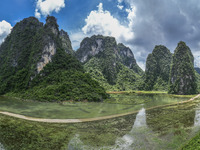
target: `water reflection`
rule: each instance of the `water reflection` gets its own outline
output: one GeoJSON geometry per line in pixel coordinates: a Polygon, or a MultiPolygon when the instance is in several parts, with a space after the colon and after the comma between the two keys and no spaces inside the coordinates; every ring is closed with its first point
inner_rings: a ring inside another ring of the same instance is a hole
{"type": "Polygon", "coordinates": [[[144,131],[148,131],[146,121],[146,112],[144,108],[142,108],[138,113],[136,116],[136,118],[133,126],[131,130],[128,134],[124,135],[123,137],[116,140],[116,144],[115,149],[118,150],[124,150],[122,149],[130,150],[134,148],[132,147],[136,148],[136,146],[140,145],[140,147],[142,143],[140,142],[144,140],[146,132],[144,131]]]}
{"type": "Polygon", "coordinates": [[[148,127],[146,123],[146,112],[144,108],[142,108],[138,113],[136,116],[136,118],[132,127],[131,131],[122,137],[117,139],[114,146],[98,148],[96,148],[85,145],[84,144],[80,139],[79,135],[78,134],[69,142],[68,149],[71,150],[75,150],[73,149],[80,150],[99,149],[121,150],[143,149],[154,149],[154,147],[156,144],[154,142],[154,138],[155,140],[153,133],[148,127]]]}
{"type": "Polygon", "coordinates": [[[135,128],[142,127],[146,127],[147,126],[146,121],[146,112],[144,108],[142,108],[138,113],[136,116],[136,119],[134,123],[133,127],[131,131],[135,128]]]}
{"type": "Polygon", "coordinates": [[[194,123],[194,127],[200,126],[200,105],[196,110],[195,114],[194,123]]]}
{"type": "Polygon", "coordinates": [[[3,145],[0,143],[0,150],[5,150],[3,145]]]}
{"type": "Polygon", "coordinates": [[[68,150],[91,150],[89,149],[96,150],[122,150],[145,149],[175,149],[179,147],[182,143],[186,141],[186,137],[191,137],[195,135],[199,131],[200,127],[200,104],[195,110],[193,105],[186,104],[182,105],[175,106],[165,107],[161,109],[155,109],[147,111],[143,108],[138,112],[135,119],[131,130],[126,134],[122,137],[118,137],[115,142],[114,146],[104,146],[100,148],[93,147],[86,145],[80,140],[80,136],[77,134],[70,142],[68,146],[68,150]],[[186,132],[185,128],[190,129],[191,132],[186,132]],[[195,128],[193,130],[193,124],[195,128]]]}

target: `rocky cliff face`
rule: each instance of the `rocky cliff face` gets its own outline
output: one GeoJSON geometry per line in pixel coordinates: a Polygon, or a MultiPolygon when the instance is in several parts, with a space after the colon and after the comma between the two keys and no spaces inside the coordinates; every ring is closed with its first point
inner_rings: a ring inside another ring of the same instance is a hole
{"type": "Polygon", "coordinates": [[[46,20],[46,25],[45,23],[44,30],[48,33],[42,35],[43,45],[41,56],[40,60],[38,61],[36,66],[37,68],[37,73],[41,73],[40,72],[48,63],[52,61],[52,57],[56,54],[56,50],[58,46],[56,45],[58,44],[56,40],[56,39],[59,35],[59,31],[56,18],[52,16],[48,16],[46,20]]]}
{"type": "Polygon", "coordinates": [[[52,57],[56,54],[56,47],[54,42],[50,43],[44,47],[40,61],[37,63],[37,73],[40,73],[41,69],[42,71],[43,69],[48,63],[52,61],[52,57]]]}
{"type": "Polygon", "coordinates": [[[103,52],[104,46],[103,41],[104,37],[102,36],[93,36],[90,38],[86,38],[81,42],[80,47],[77,51],[76,54],[77,58],[83,63],[87,62],[91,57],[96,55],[100,53],[101,52],[103,52]]]}
{"type": "Polygon", "coordinates": [[[86,38],[81,42],[80,47],[77,51],[76,54],[77,58],[83,63],[87,62],[92,57],[94,56],[97,57],[101,55],[101,53],[103,53],[107,56],[113,57],[115,60],[115,65],[117,61],[118,62],[119,62],[131,69],[132,69],[139,74],[143,74],[143,72],[139,66],[137,64],[131,49],[125,46],[121,43],[117,44],[117,43],[114,37],[106,37],[99,35],[95,35],[90,38],[86,38]]]}
{"type": "Polygon", "coordinates": [[[59,32],[59,27],[57,23],[57,19],[55,17],[51,16],[47,16],[46,21],[46,23],[44,27],[45,28],[52,32],[55,36],[58,36],[59,32]]]}
{"type": "Polygon", "coordinates": [[[179,42],[177,47],[172,58],[172,64],[170,73],[169,86],[169,90],[168,92],[172,94],[181,94],[179,95],[193,94],[197,93],[197,86],[195,73],[194,66],[194,58],[189,47],[183,42],[179,42]]]}
{"type": "Polygon", "coordinates": [[[2,44],[0,48],[0,94],[4,94],[10,92],[23,92],[27,94],[25,97],[30,98],[31,96],[35,99],[41,100],[41,99],[45,100],[72,99],[72,100],[77,99],[88,99],[99,100],[106,96],[104,89],[95,81],[94,81],[86,74],[84,72],[83,68],[78,60],[73,56],[73,52],[70,39],[69,38],[68,33],[62,30],[60,32],[59,30],[56,18],[52,16],[48,16],[46,20],[46,24],[40,23],[37,18],[31,17],[27,18],[21,21],[15,25],[11,33],[2,44]],[[88,96],[87,92],[94,93],[89,95],[88,96]],[[78,90],[74,89],[78,88],[78,90]]]}
{"type": "Polygon", "coordinates": [[[16,24],[11,33],[7,38],[5,42],[1,45],[0,49],[0,53],[1,57],[0,64],[0,66],[2,62],[7,68],[13,67],[17,70],[19,70],[23,68],[27,68],[28,66],[32,65],[32,69],[33,75],[39,73],[48,63],[52,61],[52,57],[56,54],[56,49],[59,47],[64,49],[68,51],[67,47],[70,47],[70,51],[72,51],[70,39],[64,37],[67,33],[63,31],[59,31],[57,23],[55,18],[51,16],[47,16],[46,23],[43,27],[43,23],[40,23],[37,18],[31,17],[27,18],[16,24]],[[59,36],[65,38],[65,42],[64,39],[61,47],[56,40],[59,36]],[[6,57],[3,56],[9,56],[9,59],[6,57]],[[5,62],[7,62],[7,65],[5,65],[5,62]]]}
{"type": "Polygon", "coordinates": [[[62,46],[67,53],[72,55],[76,54],[75,53],[72,48],[70,39],[68,33],[63,30],[61,30],[60,33],[60,38],[62,42],[62,46]]]}
{"type": "MultiPolygon", "coordinates": [[[[34,37],[43,27],[43,23],[40,23],[37,19],[33,17],[29,17],[16,24],[13,28],[11,34],[6,38],[5,42],[2,43],[0,47],[0,63],[1,69],[5,68],[4,69],[13,67],[21,69],[22,68],[26,66],[29,58],[28,58],[31,52],[32,42],[35,40],[34,37]],[[2,66],[4,63],[4,67],[2,66]]],[[[0,74],[4,73],[2,72],[2,70],[0,74]]]]}
{"type": "Polygon", "coordinates": [[[119,50],[118,54],[119,58],[119,61],[121,61],[123,65],[124,65],[131,69],[135,72],[139,74],[140,75],[144,74],[143,73],[143,72],[136,62],[135,58],[134,57],[133,53],[130,48],[125,46],[121,43],[117,45],[117,47],[119,50]]]}
{"type": "Polygon", "coordinates": [[[167,87],[169,79],[170,67],[172,56],[171,52],[164,46],[162,45],[158,45],[157,47],[156,45],[153,51],[151,55],[150,53],[147,58],[146,65],[145,73],[144,86],[145,90],[167,90],[167,87]]]}
{"type": "MultiPolygon", "coordinates": [[[[137,64],[133,54],[131,50],[127,47],[122,44],[117,44],[115,38],[111,37],[107,37],[99,35],[95,35],[90,38],[86,38],[81,42],[80,47],[77,51],[76,54],[77,58],[83,63],[84,63],[85,69],[92,75],[94,79],[98,80],[103,85],[109,87],[106,89],[110,89],[109,85],[114,86],[118,84],[119,82],[119,74],[123,74],[122,70],[127,70],[124,68],[130,69],[131,71],[132,76],[133,80],[130,80],[134,83],[136,79],[139,75],[143,74],[143,72],[137,64]]],[[[123,72],[126,74],[130,74],[128,73],[123,72]]],[[[129,84],[131,83],[126,83],[129,84]]],[[[134,84],[133,87],[134,89],[134,84]]]]}

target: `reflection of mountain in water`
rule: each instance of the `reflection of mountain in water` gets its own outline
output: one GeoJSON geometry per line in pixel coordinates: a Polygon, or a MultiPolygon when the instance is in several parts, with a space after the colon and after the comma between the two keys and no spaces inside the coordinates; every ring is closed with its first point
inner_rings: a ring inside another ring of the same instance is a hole
{"type": "MultiPolygon", "coordinates": [[[[136,116],[136,118],[133,126],[130,132],[125,135],[121,138],[118,138],[115,143],[115,145],[110,147],[106,147],[98,148],[99,149],[121,150],[125,150],[142,149],[154,149],[155,147],[155,143],[154,141],[155,137],[152,132],[148,128],[146,122],[146,112],[144,108],[142,108],[138,113],[136,116]]],[[[90,150],[90,149],[94,150],[95,148],[84,145],[82,141],[80,140],[79,135],[77,135],[69,142],[68,149],[71,150],[90,150]]]]}

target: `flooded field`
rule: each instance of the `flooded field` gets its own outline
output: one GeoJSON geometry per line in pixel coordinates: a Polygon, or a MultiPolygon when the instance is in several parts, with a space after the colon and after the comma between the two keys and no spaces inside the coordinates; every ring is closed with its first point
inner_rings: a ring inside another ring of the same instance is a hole
{"type": "Polygon", "coordinates": [[[76,134],[71,140],[68,145],[68,149],[82,149],[86,150],[91,149],[91,150],[96,149],[120,150],[127,149],[125,150],[139,149],[150,150],[154,149],[158,150],[163,149],[177,149],[181,147],[186,141],[192,137],[199,131],[200,125],[200,105],[198,105],[199,101],[194,103],[189,103],[181,105],[175,106],[166,107],[158,108],[150,110],[145,110],[145,108],[140,109],[140,111],[135,115],[125,116],[132,120],[129,123],[124,116],[124,122],[122,121],[123,117],[117,120],[122,123],[118,127],[114,126],[110,129],[110,133],[113,134],[113,130],[121,130],[122,132],[126,131],[123,135],[117,136],[112,136],[116,138],[113,143],[109,147],[107,144],[99,146],[92,141],[88,142],[85,137],[83,133],[81,134],[76,134]],[[127,124],[127,130],[123,128],[125,121],[127,124]]]}
{"type": "Polygon", "coordinates": [[[190,98],[179,98],[175,97],[165,94],[111,94],[111,98],[105,102],[101,103],[91,103],[83,102],[71,103],[67,102],[59,103],[43,103],[39,102],[25,101],[4,97],[0,97],[0,111],[5,111],[32,117],[40,118],[61,119],[72,119],[91,118],[125,113],[135,111],[139,111],[142,107],[147,108],[156,106],[161,105],[174,103],[184,101],[190,98]]]}
{"type": "Polygon", "coordinates": [[[5,150],[2,144],[0,142],[0,150],[5,150]]]}
{"type": "MultiPolygon", "coordinates": [[[[45,138],[49,138],[48,136],[52,135],[56,137],[56,142],[59,139],[63,141],[59,146],[63,149],[75,150],[128,150],[139,149],[160,150],[178,149],[199,131],[200,127],[200,98],[186,103],[182,103],[180,102],[191,98],[176,97],[165,94],[118,94],[116,95],[111,95],[112,99],[103,103],[67,103],[59,104],[30,102],[26,102],[18,100],[13,102],[11,99],[1,98],[0,101],[0,110],[23,114],[25,115],[37,117],[54,118],[59,116],[59,118],[71,118],[75,116],[78,118],[94,117],[134,111],[136,112],[128,115],[110,119],[82,123],[68,124],[46,124],[34,123],[36,125],[40,125],[40,128],[33,129],[31,122],[21,123],[32,127],[31,129],[42,133],[49,129],[47,135],[42,134],[45,138]],[[179,104],[173,104],[179,102],[179,104]]],[[[0,141],[6,147],[5,143],[10,143],[10,138],[7,138],[7,142],[3,143],[0,137],[0,141]]],[[[37,141],[37,145],[44,144],[44,142],[37,141]]],[[[6,124],[7,120],[3,118],[4,124],[6,124]]],[[[49,143],[53,144],[53,142],[47,141],[47,145],[49,143]]],[[[23,132],[27,127],[22,127],[23,132]]],[[[21,124],[20,120],[17,120],[18,124],[21,124]]],[[[5,126],[0,123],[0,127],[5,126]]],[[[0,149],[4,147],[0,144],[0,149]]],[[[5,130],[2,129],[0,128],[0,132],[5,130]]],[[[29,127],[26,131],[29,132],[29,127]]]]}

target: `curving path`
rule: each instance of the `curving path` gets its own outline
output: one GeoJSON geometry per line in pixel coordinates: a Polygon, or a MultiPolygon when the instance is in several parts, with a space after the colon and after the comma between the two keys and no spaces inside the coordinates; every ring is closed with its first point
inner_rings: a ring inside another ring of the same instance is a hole
{"type": "MultiPolygon", "coordinates": [[[[134,111],[126,113],[113,115],[100,117],[93,118],[81,119],[49,119],[35,118],[22,115],[12,113],[8,112],[4,112],[0,111],[0,115],[1,114],[13,117],[22,119],[26,120],[39,122],[52,123],[79,123],[84,122],[95,121],[109,119],[117,117],[119,117],[131,114],[137,113],[139,111],[134,111]]],[[[200,94],[198,94],[198,95],[188,100],[176,103],[164,105],[161,105],[153,107],[148,108],[145,110],[155,109],[153,108],[158,108],[162,107],[175,105],[180,104],[186,103],[192,101],[197,98],[200,97],[200,94]]]]}

